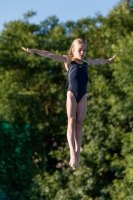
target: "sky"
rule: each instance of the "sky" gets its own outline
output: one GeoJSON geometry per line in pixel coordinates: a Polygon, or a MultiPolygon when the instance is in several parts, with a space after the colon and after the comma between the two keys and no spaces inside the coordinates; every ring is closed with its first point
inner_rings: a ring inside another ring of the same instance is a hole
{"type": "Polygon", "coordinates": [[[120,1],[121,0],[0,0],[0,30],[1,32],[4,27],[4,23],[7,23],[11,21],[23,19],[23,15],[28,11],[32,11],[37,12],[37,15],[33,17],[28,21],[38,24],[50,16],[55,15],[57,16],[60,22],[65,22],[69,20],[78,21],[76,20],[88,17],[93,17],[98,13],[102,14],[103,16],[107,16],[110,10],[117,6],[120,1]]]}

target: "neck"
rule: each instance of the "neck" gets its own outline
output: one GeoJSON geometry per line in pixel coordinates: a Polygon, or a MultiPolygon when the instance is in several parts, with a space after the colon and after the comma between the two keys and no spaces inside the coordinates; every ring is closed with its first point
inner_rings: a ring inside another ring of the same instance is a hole
{"type": "Polygon", "coordinates": [[[73,58],[76,62],[81,63],[79,64],[83,63],[83,60],[81,60],[77,58],[73,58]]]}

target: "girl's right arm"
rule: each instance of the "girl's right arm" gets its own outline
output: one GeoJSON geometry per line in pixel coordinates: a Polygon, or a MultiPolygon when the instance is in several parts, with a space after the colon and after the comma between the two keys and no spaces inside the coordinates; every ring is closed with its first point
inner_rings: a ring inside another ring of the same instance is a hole
{"type": "Polygon", "coordinates": [[[25,51],[30,53],[34,53],[44,57],[50,58],[55,60],[58,61],[66,63],[70,63],[70,60],[68,56],[64,55],[62,56],[54,54],[48,51],[33,49],[26,48],[24,47],[20,47],[25,51]]]}

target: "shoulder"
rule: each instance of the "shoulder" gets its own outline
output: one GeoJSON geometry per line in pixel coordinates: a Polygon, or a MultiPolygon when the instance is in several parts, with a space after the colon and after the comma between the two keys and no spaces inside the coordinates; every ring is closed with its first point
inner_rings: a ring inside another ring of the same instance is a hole
{"type": "Polygon", "coordinates": [[[68,55],[64,55],[62,56],[66,58],[66,62],[65,60],[64,64],[68,63],[67,64],[69,63],[70,65],[71,59],[68,55]]]}
{"type": "Polygon", "coordinates": [[[87,59],[85,59],[87,58],[83,59],[83,62],[88,65],[87,59]]]}

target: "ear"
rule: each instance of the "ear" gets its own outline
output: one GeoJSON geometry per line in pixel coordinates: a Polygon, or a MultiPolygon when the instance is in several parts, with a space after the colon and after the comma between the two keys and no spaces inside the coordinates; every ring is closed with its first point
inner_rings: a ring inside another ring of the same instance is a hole
{"type": "Polygon", "coordinates": [[[72,48],[72,53],[74,53],[74,48],[72,48]]]}

